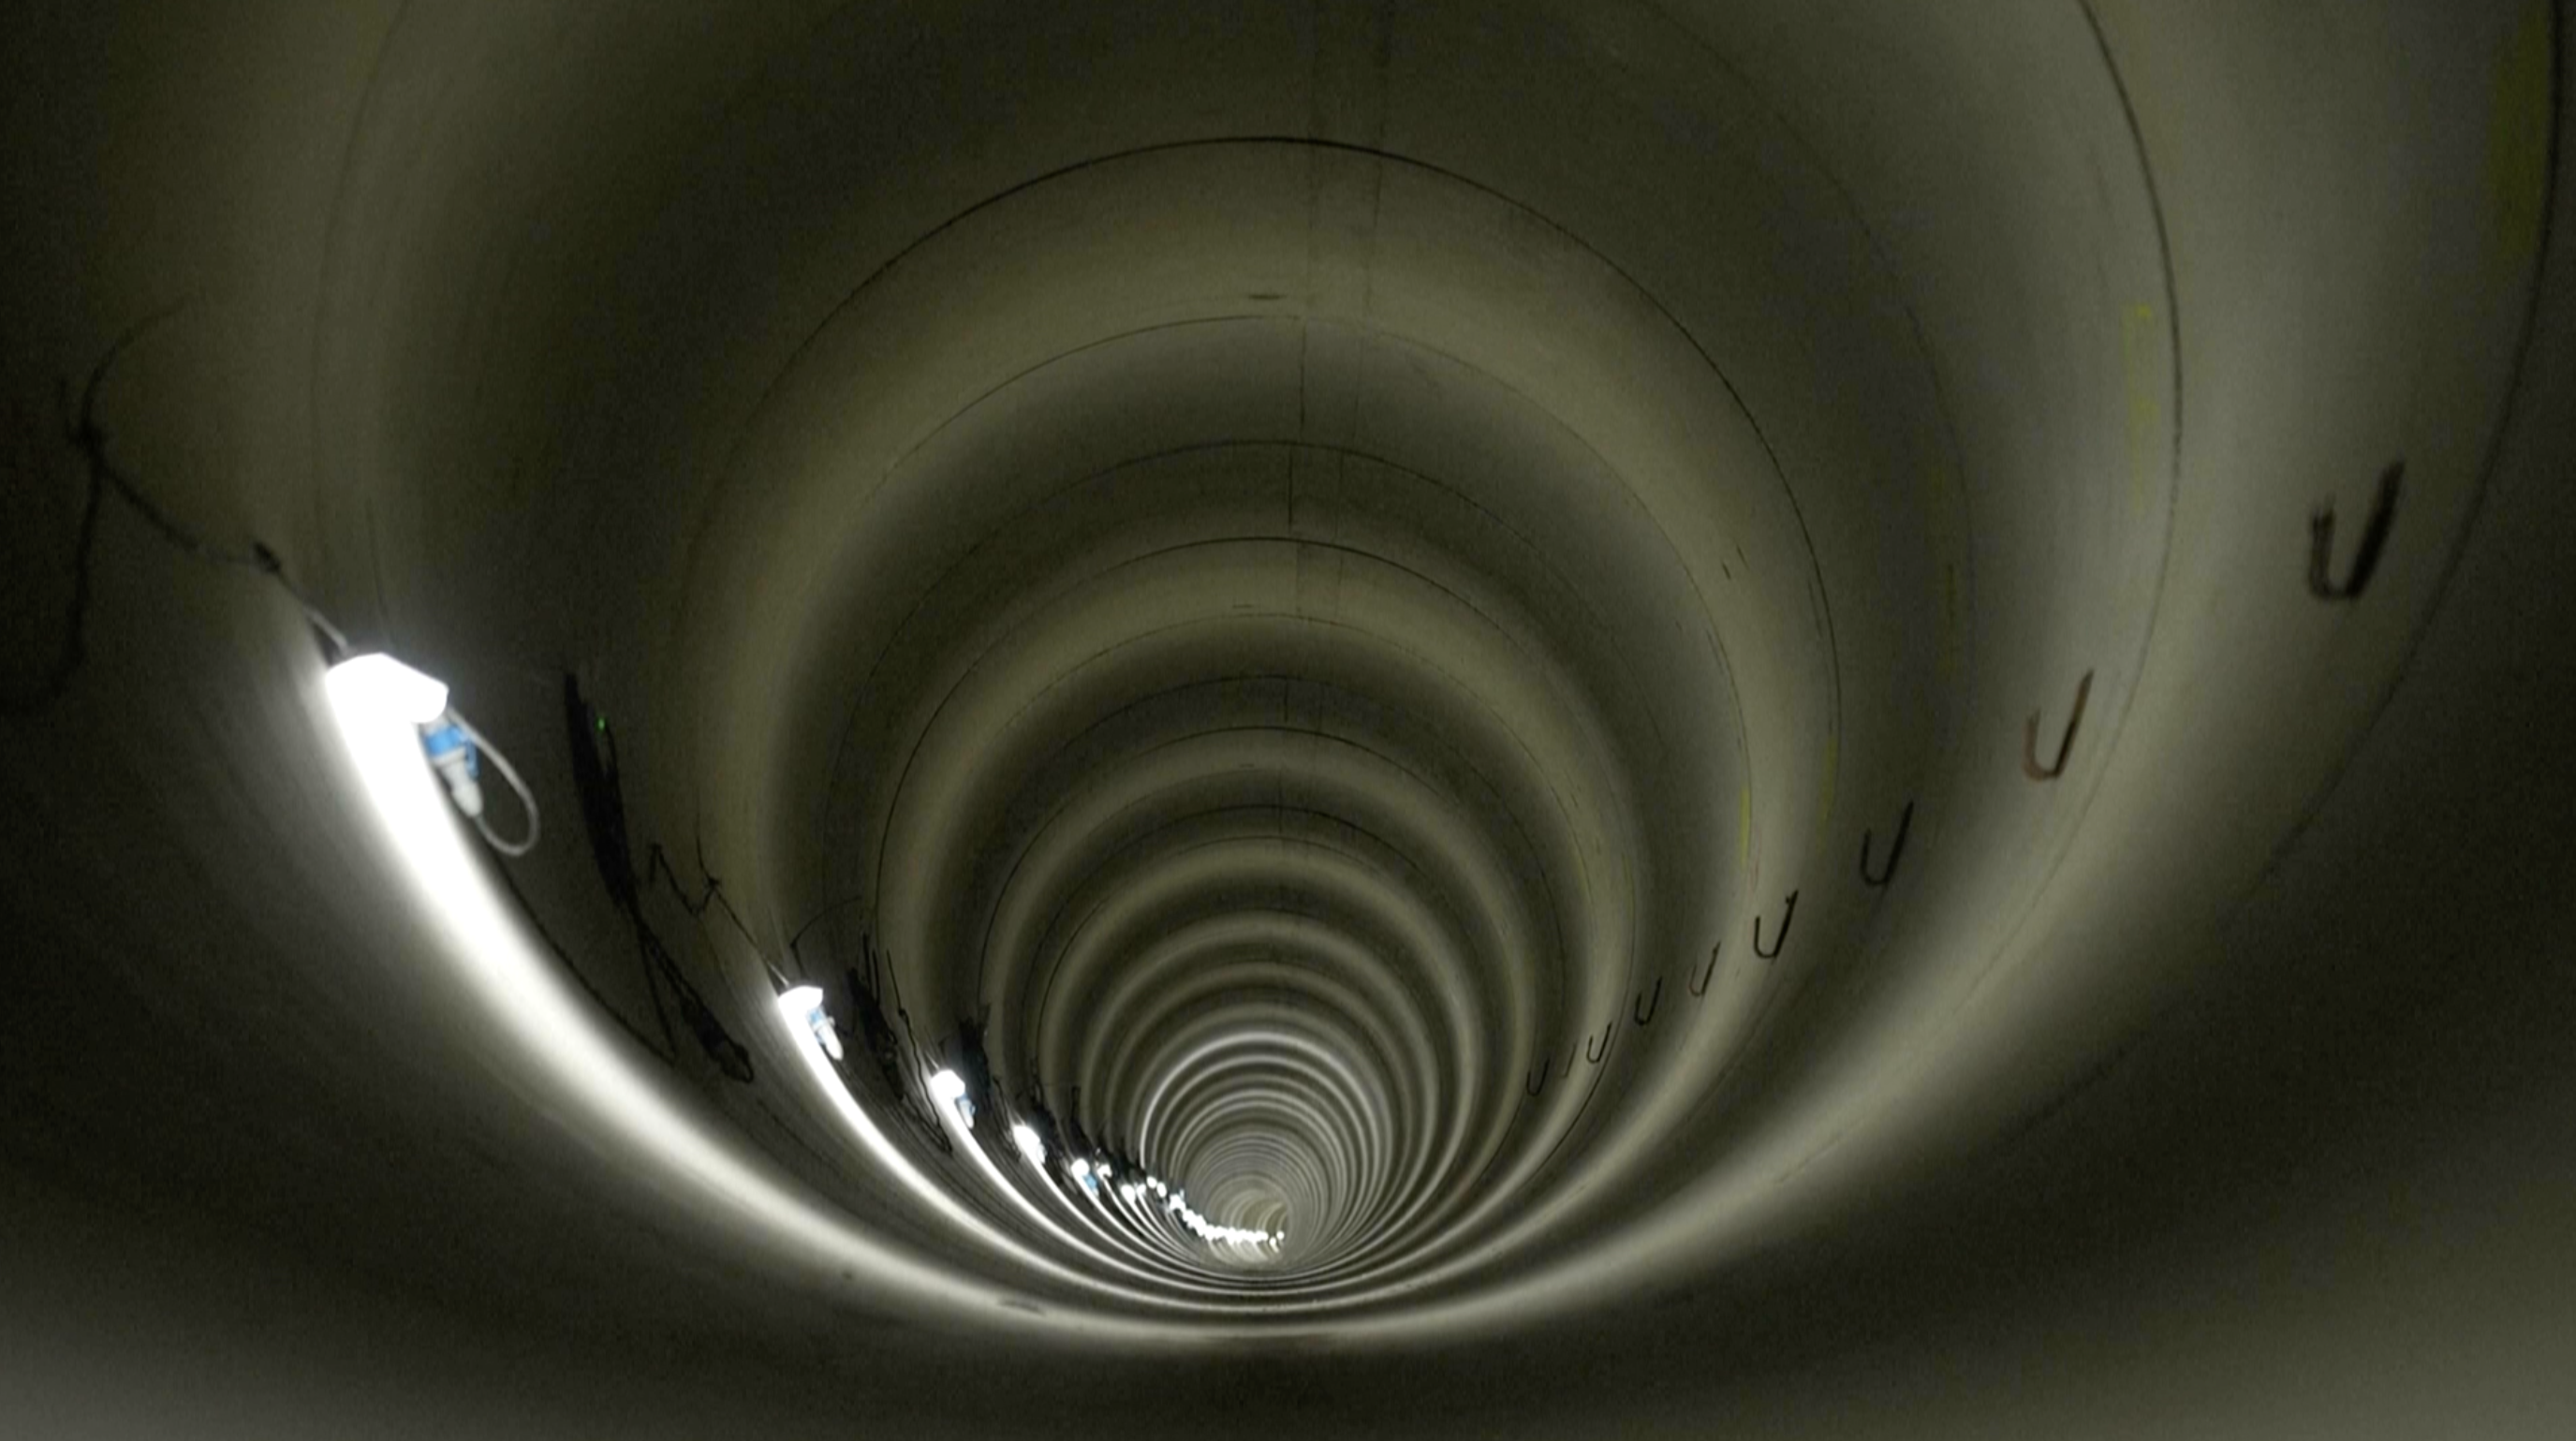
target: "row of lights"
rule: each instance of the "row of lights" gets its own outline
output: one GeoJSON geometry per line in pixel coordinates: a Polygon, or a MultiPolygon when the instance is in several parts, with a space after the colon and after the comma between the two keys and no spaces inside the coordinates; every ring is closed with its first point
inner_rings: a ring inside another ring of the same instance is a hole
{"type": "MultiPolygon", "coordinates": [[[[1087,1193],[1097,1196],[1102,1185],[1114,1185],[1121,1200],[1132,1206],[1141,1205],[1148,1191],[1189,1231],[1211,1244],[1270,1245],[1275,1251],[1285,1239],[1284,1232],[1213,1224],[1186,1203],[1185,1193],[1172,1190],[1165,1181],[1148,1174],[1135,1181],[1117,1182],[1108,1161],[1074,1157],[1068,1164],[1068,1173],[1087,1193]]],[[[820,987],[805,983],[781,993],[778,1004],[791,1023],[809,1031],[831,1059],[842,1059],[843,1049],[820,987]]],[[[941,1068],[928,1077],[928,1090],[936,1103],[956,1106],[963,1124],[971,1131],[976,1117],[965,1080],[953,1069],[941,1068]]],[[[1012,1124],[1009,1137],[1029,1165],[1042,1167],[1048,1158],[1045,1143],[1035,1127],[1024,1121],[1012,1124]]]]}
{"type": "MultiPolygon", "coordinates": [[[[1121,1200],[1136,1207],[1148,1191],[1189,1231],[1211,1244],[1268,1245],[1277,1250],[1285,1233],[1213,1224],[1187,1204],[1185,1195],[1150,1174],[1137,1181],[1116,1182],[1109,1161],[1075,1157],[1068,1164],[1069,1175],[1089,1194],[1097,1196],[1102,1185],[1114,1184],[1121,1200]]],[[[843,1054],[836,1028],[829,1017],[822,988],[808,984],[794,987],[780,995],[779,1004],[792,1023],[810,1030],[827,1054],[837,1061],[843,1054]]],[[[940,1068],[928,1078],[928,1090],[937,1103],[955,1105],[965,1126],[972,1130],[975,1114],[965,1081],[952,1069],[940,1068]]],[[[1015,1121],[1009,1134],[1014,1145],[1031,1166],[1044,1166],[1047,1156],[1044,1140],[1032,1124],[1015,1121]]]]}
{"type": "MultiPolygon", "coordinates": [[[[670,1105],[563,987],[521,918],[482,873],[448,816],[468,819],[495,850],[519,855],[535,842],[536,806],[497,752],[451,707],[447,685],[387,654],[333,655],[323,677],[325,700],[355,774],[460,969],[522,1043],[553,1063],[555,1076],[629,1143],[668,1159],[678,1173],[797,1240],[826,1247],[852,1275],[854,1267],[926,1299],[953,1294],[955,1277],[887,1250],[700,1129],[695,1118],[670,1105]],[[479,760],[520,791],[530,828],[522,839],[504,842],[486,826],[479,760]]],[[[836,1080],[843,1040],[824,1012],[821,988],[787,988],[779,1018],[837,1114],[870,1156],[929,1211],[1036,1275],[1081,1288],[1123,1293],[1123,1288],[1064,1266],[989,1222],[916,1164],[836,1080]]],[[[966,1087],[953,1077],[933,1087],[950,1102],[962,1103],[966,1087]]]]}
{"type": "MultiPolygon", "coordinates": [[[[425,759],[446,784],[456,809],[479,823],[483,809],[476,764],[479,737],[449,712],[447,685],[389,656],[373,652],[333,664],[325,680],[348,720],[367,713],[408,722],[418,730],[425,759]]],[[[1192,1234],[1212,1244],[1281,1246],[1285,1232],[1215,1225],[1188,1205],[1184,1194],[1154,1175],[1119,1183],[1107,1161],[1074,1157],[1068,1164],[1069,1174],[1095,1198],[1103,1185],[1115,1185],[1119,1198],[1132,1207],[1142,1205],[1148,1192],[1192,1234]]],[[[844,1047],[820,986],[800,983],[780,993],[777,1004],[790,1025],[810,1034],[823,1053],[836,1063],[845,1057],[844,1047]]],[[[976,1117],[966,1082],[954,1069],[941,1068],[928,1078],[928,1090],[936,1103],[955,1106],[964,1125],[971,1130],[976,1117]]],[[[1033,1126],[1015,1121],[1009,1135],[1029,1164],[1042,1167],[1047,1159],[1045,1143],[1033,1126]]],[[[534,806],[529,806],[533,842],[534,806]]]]}
{"type": "MultiPolygon", "coordinates": [[[[1215,1225],[1187,1204],[1185,1192],[1171,1189],[1165,1181],[1148,1173],[1135,1180],[1117,1181],[1109,1161],[1074,1157],[1067,1165],[1068,1172],[1088,1193],[1097,1196],[1102,1185],[1114,1185],[1119,1198],[1130,1207],[1144,1205],[1147,1193],[1163,1202],[1166,1212],[1176,1217],[1187,1230],[1213,1244],[1251,1245],[1266,1244],[1276,1250],[1285,1238],[1284,1232],[1215,1225]]],[[[1013,1125],[1011,1136],[1016,1147],[1032,1166],[1044,1166],[1047,1157],[1044,1142],[1034,1127],[1022,1121],[1013,1125]]]]}

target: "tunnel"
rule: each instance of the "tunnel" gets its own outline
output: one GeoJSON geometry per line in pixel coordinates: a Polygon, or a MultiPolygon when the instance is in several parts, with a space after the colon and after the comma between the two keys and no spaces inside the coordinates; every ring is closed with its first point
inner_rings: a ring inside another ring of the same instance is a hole
{"type": "Polygon", "coordinates": [[[2568,253],[2568,17],[2554,0],[1672,0],[259,4],[102,0],[8,9],[0,392],[9,400],[0,684],[8,990],[0,1021],[0,1433],[32,1437],[2563,1437],[2576,1434],[2576,567],[2576,267],[2568,253]]]}

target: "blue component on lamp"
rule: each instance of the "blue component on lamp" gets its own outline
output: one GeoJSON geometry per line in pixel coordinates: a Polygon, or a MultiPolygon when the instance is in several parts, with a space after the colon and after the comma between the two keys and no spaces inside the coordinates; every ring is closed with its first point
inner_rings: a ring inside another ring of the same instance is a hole
{"type": "Polygon", "coordinates": [[[483,797],[479,783],[480,759],[478,750],[463,727],[450,716],[443,713],[438,719],[422,726],[422,744],[429,760],[444,780],[457,807],[468,818],[480,817],[483,809],[483,797]]]}

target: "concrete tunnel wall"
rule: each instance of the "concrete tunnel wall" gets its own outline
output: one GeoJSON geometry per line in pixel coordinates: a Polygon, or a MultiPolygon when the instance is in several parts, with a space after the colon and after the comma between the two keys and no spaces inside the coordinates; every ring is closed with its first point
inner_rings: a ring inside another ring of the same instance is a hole
{"type": "Polygon", "coordinates": [[[1089,6],[84,6],[13,12],[6,49],[10,971],[0,1412],[39,1435],[994,1434],[2557,1435],[2576,1335],[2568,861],[2569,319],[2561,14],[2550,5],[1853,4],[1089,6]],[[546,836],[524,859],[478,852],[431,894],[334,733],[313,632],[277,586],[179,552],[112,496],[83,552],[84,456],[57,436],[54,390],[171,302],[98,387],[111,454],[184,530],[228,549],[258,537],[350,640],[431,670],[534,785],[546,836]],[[980,1021],[996,1087],[971,1133],[810,1050],[769,1003],[781,974],[832,986],[875,953],[928,1072],[980,1021]],[[735,1081],[675,1022],[586,846],[560,700],[566,672],[615,724],[635,866],[663,850],[640,912],[751,1062],[735,1081]],[[1036,1104],[1279,1247],[1204,1246],[1091,1199],[1001,1139],[1036,1104]],[[2310,514],[2335,508],[2329,579],[2348,573],[2381,474],[2403,464],[2394,525],[2358,599],[2310,594],[2310,514]],[[82,651],[59,696],[36,695],[75,614],[82,651]]]}

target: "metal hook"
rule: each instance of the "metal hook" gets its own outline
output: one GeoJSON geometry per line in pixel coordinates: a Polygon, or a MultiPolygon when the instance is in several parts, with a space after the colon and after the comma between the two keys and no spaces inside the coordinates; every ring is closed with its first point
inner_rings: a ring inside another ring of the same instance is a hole
{"type": "Polygon", "coordinates": [[[1548,1078],[1549,1056],[1543,1053],[1540,1063],[1535,1072],[1535,1080],[1525,1082],[1525,1093],[1528,1097],[1535,1098],[1544,1090],[1548,1078]]]}
{"type": "Polygon", "coordinates": [[[1891,843],[1884,868],[1878,875],[1872,876],[1869,860],[1872,838],[1871,832],[1865,828],[1860,855],[1860,871],[1865,884],[1874,888],[1883,888],[1891,882],[1908,835],[1914,802],[1909,800],[1901,813],[1899,825],[1891,843]]]}
{"type": "Polygon", "coordinates": [[[2093,672],[2089,669],[2079,681],[2070,715],[2053,764],[2042,768],[2036,757],[2037,734],[2040,717],[2035,711],[2026,722],[2024,752],[2021,765],[2027,777],[2036,781],[2053,780],[2062,774],[2075,734],[2083,716],[2093,672]]]}
{"type": "Polygon", "coordinates": [[[1754,923],[1753,947],[1756,955],[1764,959],[1772,959],[1778,956],[1794,919],[1794,912],[1799,893],[1794,890],[1786,897],[1782,925],[1770,949],[1766,950],[1761,945],[1761,918],[1757,912],[1754,923]]]}
{"type": "Polygon", "coordinates": [[[1651,1000],[1642,993],[1632,1006],[1632,1017],[1639,1028],[1650,1024],[1659,1008],[1662,984],[1659,976],[1654,983],[1651,1000]]]}
{"type": "Polygon", "coordinates": [[[1605,1025],[1601,1038],[1601,1043],[1597,1050],[1588,1040],[1586,1046],[1586,1057],[1588,1063],[1597,1065],[1606,1057],[1615,1027],[1615,1020],[1605,1025]]]}
{"type": "Polygon", "coordinates": [[[1699,976],[1689,987],[1690,994],[1696,998],[1704,995],[1715,970],[1722,944],[1712,946],[1708,963],[1699,976]]]}
{"type": "Polygon", "coordinates": [[[2349,601],[2359,598],[2371,578],[2393,524],[2393,514],[2404,471],[2403,460],[2391,463],[2381,474],[2371,509],[2357,545],[2349,577],[2339,585],[2329,577],[2335,516],[2331,500],[2317,508],[2311,515],[2311,550],[2307,582],[2313,595],[2328,601],[2349,601]]]}

